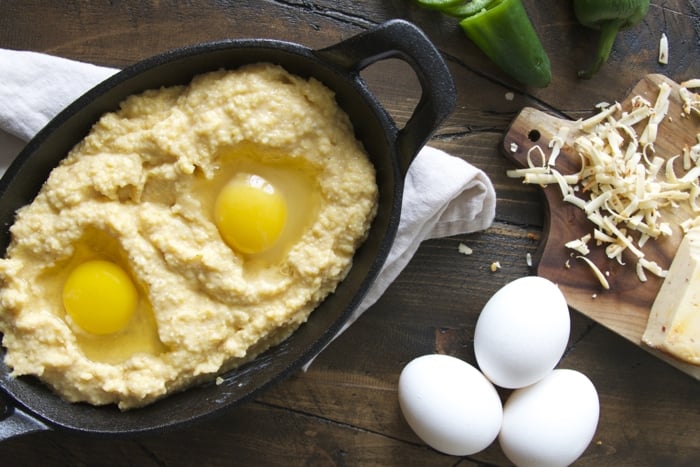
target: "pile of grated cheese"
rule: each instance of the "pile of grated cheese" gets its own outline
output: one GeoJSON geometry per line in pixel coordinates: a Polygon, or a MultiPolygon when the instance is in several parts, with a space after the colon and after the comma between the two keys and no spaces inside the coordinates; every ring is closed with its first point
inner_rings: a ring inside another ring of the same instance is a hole
{"type": "MultiPolygon", "coordinates": [[[[645,283],[647,271],[664,278],[668,271],[644,256],[643,248],[647,241],[672,234],[672,227],[663,217],[663,210],[676,208],[682,203],[688,203],[691,212],[700,214],[700,132],[696,136],[696,144],[684,146],[681,153],[666,159],[658,156],[654,145],[660,125],[667,115],[672,89],[667,83],[661,82],[656,102],[652,103],[640,96],[633,97],[631,111],[623,112],[620,104],[599,104],[601,111],[592,117],[579,121],[573,126],[562,126],[549,143],[549,155],[538,145],[532,146],[527,155],[527,168],[511,170],[506,173],[511,178],[522,178],[524,183],[542,185],[557,184],[564,200],[582,209],[593,225],[592,233],[565,243],[566,247],[578,253],[577,257],[590,266],[603,288],[610,289],[606,276],[587,256],[590,252],[588,244],[593,239],[598,246],[604,247],[607,257],[624,265],[623,252],[629,252],[635,258],[637,277],[645,283]],[[581,160],[581,169],[575,174],[562,174],[556,167],[556,161],[562,147],[569,137],[570,132],[573,139],[573,146],[581,160]],[[680,158],[684,172],[680,177],[676,173],[673,163],[680,158]]],[[[700,96],[690,90],[700,87],[700,78],[681,83],[679,92],[683,118],[700,117],[700,96]]],[[[684,233],[700,223],[700,216],[693,214],[679,224],[684,233]]]]}

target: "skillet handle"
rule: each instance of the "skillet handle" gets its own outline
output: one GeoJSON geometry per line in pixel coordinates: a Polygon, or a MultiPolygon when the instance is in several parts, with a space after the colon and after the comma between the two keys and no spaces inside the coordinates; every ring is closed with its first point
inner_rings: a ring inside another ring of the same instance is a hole
{"type": "Polygon", "coordinates": [[[18,408],[10,404],[5,394],[0,393],[0,442],[17,436],[39,431],[45,431],[51,428],[39,420],[24,412],[18,408]]]}
{"type": "Polygon", "coordinates": [[[422,90],[422,95],[412,115],[403,128],[397,132],[395,141],[399,158],[399,166],[403,175],[407,173],[409,165],[417,153],[429,139],[437,128],[455,107],[456,91],[449,69],[438,51],[428,38],[418,27],[407,21],[396,19],[384,23],[376,28],[357,35],[328,48],[317,50],[316,54],[348,71],[356,73],[375,62],[390,58],[397,58],[406,62],[415,72],[422,90]]]}

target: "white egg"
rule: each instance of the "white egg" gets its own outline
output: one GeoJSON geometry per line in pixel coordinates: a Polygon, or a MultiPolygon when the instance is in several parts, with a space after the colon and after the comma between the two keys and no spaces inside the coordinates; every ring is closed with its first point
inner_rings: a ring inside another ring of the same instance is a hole
{"type": "Polygon", "coordinates": [[[535,466],[540,467],[566,466],[574,462],[585,450],[595,434],[599,417],[599,400],[595,387],[585,375],[577,371],[565,369],[556,369],[542,380],[533,385],[513,391],[504,405],[502,427],[499,436],[499,443],[506,456],[519,467],[535,466]]]}
{"type": "Polygon", "coordinates": [[[473,454],[486,448],[496,439],[501,425],[502,413],[502,404],[494,386],[473,366],[457,358],[445,355],[424,355],[411,361],[403,370],[400,376],[398,390],[400,407],[407,422],[416,434],[427,444],[437,450],[447,454],[459,456],[473,454]]]}
{"type": "Polygon", "coordinates": [[[533,384],[548,374],[559,363],[567,344],[570,331],[570,318],[567,303],[562,293],[556,285],[547,279],[535,276],[530,276],[517,279],[505,285],[492,296],[484,307],[477,320],[474,337],[474,347],[477,363],[482,372],[497,386],[514,389],[533,384]]]}

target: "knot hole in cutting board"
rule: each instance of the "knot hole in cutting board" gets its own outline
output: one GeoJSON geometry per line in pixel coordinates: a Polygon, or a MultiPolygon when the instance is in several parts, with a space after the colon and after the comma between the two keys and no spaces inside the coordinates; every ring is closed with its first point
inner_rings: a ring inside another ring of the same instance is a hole
{"type": "Polygon", "coordinates": [[[528,138],[531,142],[535,143],[540,140],[541,135],[538,129],[533,129],[528,132],[528,138]]]}

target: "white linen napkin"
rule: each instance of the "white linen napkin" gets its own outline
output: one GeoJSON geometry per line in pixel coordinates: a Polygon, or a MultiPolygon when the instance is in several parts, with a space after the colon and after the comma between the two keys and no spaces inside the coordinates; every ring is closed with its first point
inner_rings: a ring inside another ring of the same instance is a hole
{"type": "MultiPolygon", "coordinates": [[[[401,216],[397,236],[383,268],[361,304],[338,334],[346,329],[378,299],[409,262],[423,240],[479,231],[490,226],[494,218],[496,201],[495,192],[491,182],[484,172],[463,160],[426,145],[412,162],[406,177],[401,216]]],[[[0,49],[0,171],[3,172],[26,141],[32,138],[53,116],[86,91],[119,70],[33,52],[0,49]]]]}

